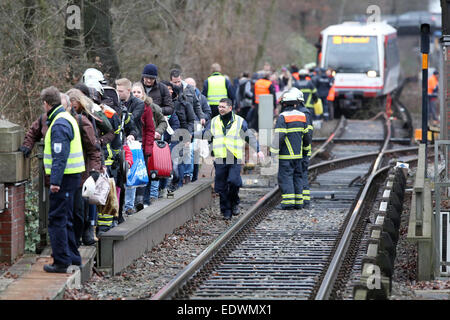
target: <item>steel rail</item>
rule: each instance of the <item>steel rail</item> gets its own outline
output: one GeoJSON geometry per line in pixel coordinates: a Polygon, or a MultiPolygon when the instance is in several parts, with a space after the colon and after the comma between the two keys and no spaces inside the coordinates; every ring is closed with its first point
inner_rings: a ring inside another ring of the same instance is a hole
{"type": "Polygon", "coordinates": [[[360,219],[360,213],[373,181],[374,181],[385,152],[388,146],[391,136],[390,120],[386,118],[386,131],[385,142],[374,163],[368,179],[359,197],[347,223],[344,230],[342,237],[339,242],[338,245],[320,285],[315,297],[315,300],[328,300],[331,294],[340,269],[343,263],[343,258],[345,255],[349,246],[355,227],[360,219]]]}
{"type": "Polygon", "coordinates": [[[218,251],[237,233],[253,218],[258,210],[266,204],[279,192],[278,186],[274,188],[255,203],[242,218],[237,221],[233,226],[221,235],[212,243],[178,275],[173,279],[157,293],[152,298],[152,300],[159,300],[168,299],[190,278],[195,274],[198,269],[202,266],[218,251]]]}
{"type": "MultiPolygon", "coordinates": [[[[276,196],[280,191],[279,186],[276,186],[264,196],[260,199],[229,229],[222,234],[188,265],[174,278],[156,293],[151,299],[158,300],[171,299],[205,264],[228,243],[230,239],[246,226],[264,206],[276,196]]],[[[377,152],[368,154],[360,155],[327,161],[311,166],[309,170],[317,170],[322,173],[333,170],[340,166],[347,166],[356,163],[371,161],[380,153],[377,152]]],[[[409,147],[407,148],[402,148],[387,150],[386,153],[399,153],[416,151],[418,147],[409,147]]],[[[383,148],[387,148],[386,143],[383,148]]],[[[339,125],[336,130],[340,129],[339,125]]]]}
{"type": "Polygon", "coordinates": [[[311,159],[315,158],[319,153],[324,151],[331,142],[332,140],[336,139],[337,136],[342,133],[342,132],[345,127],[346,122],[346,118],[343,116],[342,116],[336,128],[333,133],[329,136],[321,146],[313,152],[310,158],[311,159]]]}

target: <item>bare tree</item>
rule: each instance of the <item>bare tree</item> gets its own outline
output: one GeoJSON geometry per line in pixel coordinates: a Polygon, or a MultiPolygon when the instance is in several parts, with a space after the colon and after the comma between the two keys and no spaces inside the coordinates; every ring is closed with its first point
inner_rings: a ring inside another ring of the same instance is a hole
{"type": "Polygon", "coordinates": [[[115,80],[120,74],[120,69],[118,59],[113,44],[111,27],[112,25],[112,21],[110,12],[111,6],[111,0],[85,0],[83,9],[84,25],[83,33],[84,33],[85,46],[87,57],[90,62],[96,62],[106,75],[115,80]]]}

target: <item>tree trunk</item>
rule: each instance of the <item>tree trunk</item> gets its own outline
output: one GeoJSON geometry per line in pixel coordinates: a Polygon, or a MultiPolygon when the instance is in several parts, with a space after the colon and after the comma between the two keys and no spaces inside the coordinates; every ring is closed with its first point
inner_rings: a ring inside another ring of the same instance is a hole
{"type": "Polygon", "coordinates": [[[24,18],[23,22],[24,26],[24,41],[25,49],[24,62],[23,75],[25,83],[29,83],[33,75],[34,67],[34,63],[32,55],[33,45],[32,41],[34,32],[33,30],[34,26],[34,20],[36,13],[36,4],[34,0],[24,0],[24,18]]]}
{"type": "Polygon", "coordinates": [[[260,44],[258,44],[257,52],[254,63],[253,70],[257,70],[260,61],[263,57],[265,50],[267,39],[270,32],[271,27],[272,23],[272,19],[275,9],[275,0],[271,0],[269,11],[266,16],[266,21],[262,40],[260,44]]]}
{"type": "Polygon", "coordinates": [[[79,59],[82,55],[81,29],[81,25],[77,25],[81,21],[81,17],[77,16],[82,12],[77,10],[81,10],[82,4],[82,0],[70,0],[67,4],[66,10],[65,29],[65,33],[63,50],[69,60],[79,59]],[[75,8],[74,11],[68,9],[71,8],[75,8]]]}
{"type": "Polygon", "coordinates": [[[87,57],[90,62],[97,63],[97,67],[101,69],[104,72],[105,76],[113,80],[120,76],[120,70],[117,55],[113,45],[112,34],[112,21],[110,12],[111,4],[111,0],[85,0],[83,10],[84,26],[83,30],[87,57]]]}

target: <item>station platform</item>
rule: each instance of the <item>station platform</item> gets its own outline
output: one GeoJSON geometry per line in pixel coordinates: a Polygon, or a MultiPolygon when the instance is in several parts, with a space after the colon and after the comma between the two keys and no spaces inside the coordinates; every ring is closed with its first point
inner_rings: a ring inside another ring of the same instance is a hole
{"type": "Polygon", "coordinates": [[[62,299],[67,288],[76,288],[81,286],[81,284],[89,279],[91,275],[93,263],[96,253],[96,246],[82,246],[79,250],[82,257],[82,264],[81,268],[69,266],[74,273],[48,273],[43,270],[43,265],[53,263],[53,259],[50,254],[50,249],[46,248],[41,255],[29,254],[23,256],[14,264],[7,269],[0,277],[0,300],[58,300],[62,299]]]}

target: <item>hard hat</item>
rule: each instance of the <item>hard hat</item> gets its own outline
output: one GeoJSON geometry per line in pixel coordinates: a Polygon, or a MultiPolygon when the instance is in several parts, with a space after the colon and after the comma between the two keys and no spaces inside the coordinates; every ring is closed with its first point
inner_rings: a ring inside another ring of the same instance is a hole
{"type": "Polygon", "coordinates": [[[308,75],[309,74],[308,70],[304,69],[302,69],[299,71],[299,75],[308,75]]]}
{"type": "Polygon", "coordinates": [[[293,87],[289,90],[293,92],[297,95],[297,100],[301,102],[304,102],[304,96],[302,91],[295,87],[293,87]]]}
{"type": "Polygon", "coordinates": [[[294,91],[290,90],[286,92],[285,92],[282,97],[281,101],[282,103],[286,103],[291,104],[289,103],[296,104],[298,101],[298,94],[294,91]]]}
{"type": "Polygon", "coordinates": [[[308,70],[312,70],[313,69],[317,66],[315,62],[312,62],[305,64],[303,68],[308,70]]]}
{"type": "Polygon", "coordinates": [[[82,77],[82,81],[86,86],[91,87],[97,90],[98,92],[103,93],[103,91],[102,84],[106,83],[102,72],[94,68],[90,68],[86,69],[82,77]]]}
{"type": "Polygon", "coordinates": [[[90,198],[95,192],[95,186],[96,184],[92,176],[90,176],[85,182],[83,185],[82,190],[82,197],[86,198],[90,198]]]}

